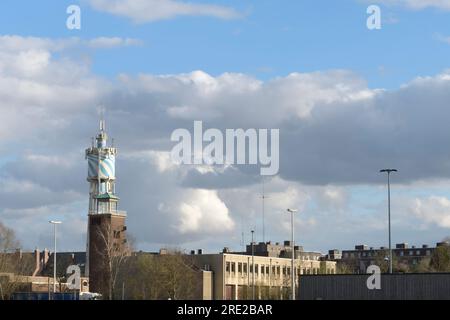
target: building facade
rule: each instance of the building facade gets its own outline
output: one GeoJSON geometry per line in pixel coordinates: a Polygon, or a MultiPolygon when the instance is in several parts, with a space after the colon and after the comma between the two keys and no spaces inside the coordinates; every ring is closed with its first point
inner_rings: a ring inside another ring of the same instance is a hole
{"type": "MultiPolygon", "coordinates": [[[[290,241],[282,245],[267,243],[253,244],[254,256],[251,255],[251,245],[247,246],[247,252],[232,253],[226,247],[221,254],[204,254],[200,251],[192,255],[194,261],[199,268],[212,272],[213,286],[211,299],[220,300],[274,299],[289,299],[291,283],[291,256],[290,241]]],[[[332,261],[322,261],[320,253],[312,252],[304,252],[301,247],[296,247],[295,272],[296,276],[300,277],[305,274],[334,274],[336,270],[336,263],[332,261]]]]}
{"type": "MultiPolygon", "coordinates": [[[[361,274],[365,274],[367,269],[371,265],[377,265],[384,261],[388,261],[389,257],[389,249],[385,247],[377,248],[370,247],[366,245],[356,245],[354,250],[344,250],[340,254],[338,250],[330,250],[326,258],[331,261],[336,261],[340,265],[345,265],[351,273],[361,274]]],[[[413,268],[418,265],[423,261],[430,259],[436,249],[442,246],[449,246],[449,242],[438,242],[435,247],[430,247],[427,245],[423,245],[419,247],[413,246],[409,246],[408,243],[402,243],[396,244],[395,248],[392,248],[394,263],[398,266],[404,266],[409,268],[413,268]]]]}

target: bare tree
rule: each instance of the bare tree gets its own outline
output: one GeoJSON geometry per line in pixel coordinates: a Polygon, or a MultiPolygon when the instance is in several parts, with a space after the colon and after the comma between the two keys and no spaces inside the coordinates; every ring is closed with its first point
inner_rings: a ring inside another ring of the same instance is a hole
{"type": "Polygon", "coordinates": [[[128,243],[122,243],[120,244],[114,239],[110,224],[105,224],[104,226],[98,229],[98,237],[101,243],[94,248],[102,258],[102,267],[101,269],[104,274],[105,283],[103,283],[103,295],[107,297],[108,301],[114,299],[114,289],[116,286],[117,277],[122,266],[126,258],[130,255],[131,249],[128,243]]]}
{"type": "Polygon", "coordinates": [[[20,283],[16,281],[18,276],[27,275],[27,271],[32,267],[32,260],[31,262],[20,254],[20,244],[15,235],[15,232],[0,222],[0,300],[8,299],[12,293],[16,291],[20,287],[20,283]]]}
{"type": "Polygon", "coordinates": [[[127,259],[120,273],[118,283],[119,286],[125,283],[126,287],[125,295],[127,299],[138,300],[165,300],[169,299],[173,300],[184,299],[182,300],[199,299],[201,296],[201,270],[196,268],[191,258],[178,251],[173,251],[163,255],[144,253],[137,253],[129,259],[127,259]]]}

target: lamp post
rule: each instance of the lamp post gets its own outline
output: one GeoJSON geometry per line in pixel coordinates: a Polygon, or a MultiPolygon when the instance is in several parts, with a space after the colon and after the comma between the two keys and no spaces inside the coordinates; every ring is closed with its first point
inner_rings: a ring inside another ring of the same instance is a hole
{"type": "Polygon", "coordinates": [[[292,295],[291,293],[292,300],[295,300],[295,272],[294,268],[295,264],[295,251],[294,232],[294,213],[298,211],[294,209],[287,209],[287,210],[291,215],[291,244],[292,248],[291,267],[291,283],[292,295]]]}
{"type": "Polygon", "coordinates": [[[255,300],[255,273],[254,256],[254,230],[251,231],[252,237],[251,243],[252,259],[252,300],[255,300]]]}
{"type": "Polygon", "coordinates": [[[387,173],[388,195],[388,217],[389,247],[389,273],[392,274],[393,272],[393,259],[392,255],[391,238],[391,220],[390,199],[390,174],[393,172],[398,172],[398,170],[396,169],[384,169],[379,171],[381,172],[379,173],[387,173]]]}
{"type": "MultiPolygon", "coordinates": [[[[55,296],[56,290],[56,250],[57,252],[56,241],[57,237],[56,236],[56,229],[57,225],[63,223],[60,221],[49,221],[49,223],[53,224],[54,228],[54,268],[53,287],[53,293],[55,296]]],[[[54,299],[54,296],[53,297],[54,299]]]]}

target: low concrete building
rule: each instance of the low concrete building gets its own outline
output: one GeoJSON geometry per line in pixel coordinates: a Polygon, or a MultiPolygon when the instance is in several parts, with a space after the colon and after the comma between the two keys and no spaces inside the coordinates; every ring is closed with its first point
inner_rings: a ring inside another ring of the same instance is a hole
{"type": "MultiPolygon", "coordinates": [[[[192,254],[194,263],[200,268],[207,271],[212,271],[213,287],[213,294],[210,299],[221,300],[244,300],[253,298],[253,285],[255,289],[255,299],[288,299],[291,285],[291,251],[288,247],[291,243],[286,241],[284,245],[265,243],[254,244],[254,256],[252,260],[251,245],[247,246],[247,251],[234,253],[226,248],[219,254],[204,254],[200,251],[196,254],[192,254]]],[[[296,247],[295,273],[297,276],[323,274],[334,274],[336,270],[336,263],[331,261],[322,261],[320,252],[306,252],[300,247],[296,247]]]]}

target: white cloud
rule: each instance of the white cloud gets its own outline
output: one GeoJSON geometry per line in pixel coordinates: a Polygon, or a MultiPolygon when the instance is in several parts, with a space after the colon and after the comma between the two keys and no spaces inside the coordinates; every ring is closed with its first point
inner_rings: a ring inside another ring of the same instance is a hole
{"type": "Polygon", "coordinates": [[[187,74],[169,75],[141,75],[137,77],[122,75],[120,79],[125,87],[131,92],[152,93],[172,103],[165,107],[165,113],[174,119],[193,120],[201,119],[206,120],[225,120],[237,126],[252,122],[252,126],[269,127],[275,127],[284,121],[291,119],[306,119],[310,117],[313,109],[319,106],[328,106],[332,108],[334,103],[343,103],[360,102],[373,98],[378,91],[368,89],[364,80],[349,71],[338,70],[324,72],[304,73],[293,73],[285,77],[280,77],[264,82],[244,74],[227,73],[214,77],[202,71],[195,71],[187,74]],[[177,92],[177,97],[172,96],[172,92],[177,92]]]}
{"type": "Polygon", "coordinates": [[[230,231],[235,227],[233,220],[230,218],[228,208],[218,196],[217,191],[205,190],[194,190],[189,193],[189,198],[178,205],[178,209],[180,213],[180,220],[177,228],[182,234],[189,233],[197,233],[202,232],[206,234],[218,234],[230,231]]]}
{"type": "Polygon", "coordinates": [[[149,150],[147,151],[139,151],[133,152],[123,155],[124,158],[141,161],[151,161],[152,165],[156,167],[161,174],[167,171],[179,169],[171,160],[171,153],[166,151],[161,151],[149,150]]]}
{"type": "Polygon", "coordinates": [[[413,213],[419,218],[426,223],[430,223],[438,226],[446,228],[450,228],[450,199],[445,197],[437,196],[432,196],[422,199],[418,198],[414,200],[412,207],[413,213]]]}
{"type": "Polygon", "coordinates": [[[197,3],[174,0],[88,0],[94,9],[112,14],[129,18],[138,23],[143,23],[173,18],[179,16],[209,16],[224,19],[234,19],[240,17],[240,14],[235,10],[231,8],[223,6],[197,3]]]}
{"type": "MultiPolygon", "coordinates": [[[[89,66],[64,56],[56,58],[53,51],[64,51],[63,46],[44,39],[12,36],[0,42],[0,156],[9,160],[0,167],[0,218],[23,230],[21,234],[29,247],[33,247],[41,235],[45,239],[48,226],[43,224],[37,229],[21,227],[25,222],[29,227],[43,219],[32,212],[61,213],[80,227],[86,216],[87,185],[84,151],[97,129],[97,105],[101,101],[107,108],[108,131],[119,149],[117,164],[118,181],[117,190],[121,200],[121,208],[128,211],[129,232],[137,237],[138,242],[156,246],[164,244],[180,244],[184,247],[201,242],[209,246],[213,243],[234,245],[239,242],[241,229],[247,231],[256,226],[260,238],[261,204],[261,191],[259,171],[250,167],[202,168],[177,166],[170,162],[170,133],[177,128],[192,128],[193,120],[204,120],[205,126],[221,128],[281,128],[281,175],[268,182],[269,197],[266,202],[268,234],[277,241],[287,233],[281,224],[289,221],[285,211],[288,206],[302,211],[296,218],[302,242],[314,247],[345,240],[345,235],[377,240],[385,225],[374,208],[365,208],[364,214],[350,212],[347,185],[385,183],[377,172],[386,162],[400,169],[396,182],[414,183],[439,178],[449,178],[450,152],[445,146],[450,143],[448,102],[450,98],[450,72],[415,79],[397,90],[375,90],[368,88],[365,80],[351,72],[343,70],[293,74],[264,81],[243,74],[227,73],[215,77],[200,70],[185,74],[161,75],[120,76],[117,81],[109,81],[92,74],[89,66]],[[360,231],[363,224],[366,231],[360,231]]],[[[420,212],[425,219],[430,211],[430,221],[439,221],[434,215],[447,205],[429,206],[422,205],[420,212]]],[[[81,226],[71,238],[76,248],[85,243],[81,226]]],[[[427,227],[433,229],[434,222],[427,227]]]]}
{"type": "Polygon", "coordinates": [[[94,48],[110,48],[121,47],[136,46],[141,45],[144,43],[142,41],[137,39],[131,38],[107,37],[99,37],[94,39],[87,41],[88,46],[94,48]]]}
{"type": "Polygon", "coordinates": [[[26,37],[14,35],[2,35],[0,38],[0,51],[3,52],[40,52],[44,51],[57,52],[75,48],[79,48],[108,49],[118,47],[125,47],[142,45],[142,41],[138,39],[132,38],[108,37],[100,37],[89,39],[84,39],[76,37],[73,37],[57,39],[34,37],[26,37]]]}
{"type": "MultiPolygon", "coordinates": [[[[450,0],[379,0],[375,2],[379,3],[377,4],[394,5],[402,6],[414,10],[419,10],[429,8],[435,8],[445,10],[450,10],[450,0]]],[[[369,0],[365,0],[363,1],[372,3],[375,1],[369,0]]]]}
{"type": "Polygon", "coordinates": [[[444,36],[440,34],[436,34],[435,37],[435,39],[441,42],[443,42],[449,44],[450,44],[450,37],[448,36],[444,36]]]}

